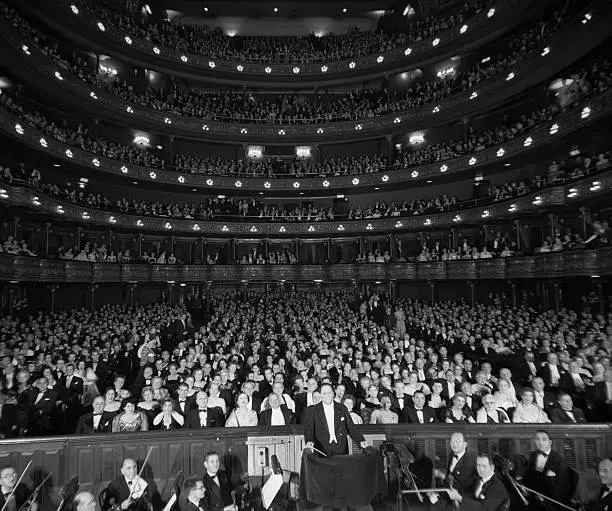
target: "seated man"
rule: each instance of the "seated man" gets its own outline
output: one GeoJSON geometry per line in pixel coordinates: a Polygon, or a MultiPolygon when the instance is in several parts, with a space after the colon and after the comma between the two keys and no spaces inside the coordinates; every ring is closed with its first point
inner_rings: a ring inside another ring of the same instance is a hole
{"type": "MultiPolygon", "coordinates": [[[[16,484],[19,478],[16,469],[11,466],[7,466],[0,471],[0,487],[1,491],[0,498],[0,509],[3,508],[7,511],[17,511],[27,501],[31,494],[27,486],[23,483],[16,484]]],[[[38,510],[38,503],[34,502],[31,507],[32,511],[38,510]]]]}
{"type": "Polygon", "coordinates": [[[502,481],[495,473],[495,468],[492,458],[487,454],[479,454],[476,459],[476,467],[479,476],[472,487],[466,489],[461,493],[456,489],[451,490],[449,494],[450,499],[456,503],[461,503],[461,511],[498,511],[510,497],[502,481]]]}
{"type": "Polygon", "coordinates": [[[75,434],[106,433],[111,432],[113,418],[115,414],[108,412],[104,412],[104,408],[106,403],[104,397],[98,395],[93,402],[93,413],[88,413],[79,417],[75,431],[75,434]]]}
{"type": "Polygon", "coordinates": [[[196,396],[196,402],[197,408],[190,409],[187,414],[184,426],[184,429],[195,429],[215,427],[223,427],[225,422],[222,410],[218,407],[208,408],[208,395],[203,391],[199,391],[196,396]]]}
{"type": "Polygon", "coordinates": [[[219,470],[220,464],[220,458],[218,452],[210,451],[205,455],[204,465],[206,470],[203,479],[205,491],[202,508],[208,511],[237,511],[237,507],[234,502],[235,491],[233,489],[231,481],[224,471],[219,470]]]}
{"type": "Polygon", "coordinates": [[[421,391],[416,391],[413,396],[413,405],[404,408],[400,417],[400,422],[407,423],[415,423],[426,424],[438,422],[434,409],[425,404],[426,402],[425,394],[421,391]]]}
{"type": "Polygon", "coordinates": [[[121,473],[122,475],[114,479],[107,488],[103,504],[103,510],[106,511],[114,506],[118,506],[121,511],[129,510],[147,509],[151,499],[150,491],[147,481],[138,476],[138,470],[136,461],[127,457],[122,464],[121,473]]]}
{"type": "Polygon", "coordinates": [[[591,511],[602,511],[610,509],[612,505],[612,459],[608,458],[603,458],[598,465],[598,472],[601,483],[601,488],[596,498],[590,502],[590,507],[587,508],[591,511]]]}
{"type": "Polygon", "coordinates": [[[558,407],[552,408],[549,413],[552,424],[566,424],[585,423],[586,421],[583,411],[580,408],[574,407],[572,398],[568,393],[561,392],[558,397],[558,407]]]}
{"type": "Polygon", "coordinates": [[[289,408],[284,404],[280,405],[280,399],[276,393],[271,393],[267,399],[267,403],[269,408],[264,410],[260,413],[258,425],[267,427],[274,426],[287,426],[295,423],[295,417],[289,408]]]}

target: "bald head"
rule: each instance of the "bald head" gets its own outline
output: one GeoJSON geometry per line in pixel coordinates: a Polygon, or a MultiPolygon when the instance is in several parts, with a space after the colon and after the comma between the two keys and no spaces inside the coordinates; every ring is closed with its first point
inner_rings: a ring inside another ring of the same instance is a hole
{"type": "Polygon", "coordinates": [[[122,465],[121,472],[128,481],[135,479],[137,475],[137,462],[133,459],[128,458],[124,460],[122,465]]]}
{"type": "Polygon", "coordinates": [[[74,499],[74,507],[76,511],[96,511],[96,501],[93,494],[86,491],[81,492],[77,493],[74,499]]]}

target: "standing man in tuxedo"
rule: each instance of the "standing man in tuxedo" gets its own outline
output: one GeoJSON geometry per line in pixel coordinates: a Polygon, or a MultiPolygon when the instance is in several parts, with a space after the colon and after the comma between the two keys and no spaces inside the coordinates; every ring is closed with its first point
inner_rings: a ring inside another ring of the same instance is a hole
{"type": "Polygon", "coordinates": [[[66,427],[67,432],[71,432],[75,429],[81,410],[81,399],[83,392],[83,379],[79,376],[74,374],[75,368],[73,364],[70,363],[66,365],[66,372],[61,382],[66,389],[67,394],[65,415],[66,427]]]}
{"type": "MultiPolygon", "coordinates": [[[[522,477],[522,482],[527,487],[568,505],[571,495],[569,469],[561,455],[552,449],[552,441],[546,431],[537,431],[535,439],[536,451],[531,452],[527,468],[522,477]]],[[[548,509],[548,503],[531,493],[528,496],[531,510],[548,509]]]]}
{"type": "Polygon", "coordinates": [[[463,433],[456,432],[451,435],[450,444],[452,455],[449,460],[448,466],[446,471],[436,469],[433,474],[438,478],[444,479],[445,486],[449,487],[453,487],[461,494],[467,493],[470,489],[474,488],[478,478],[478,474],[476,464],[476,456],[472,453],[467,452],[468,443],[463,433]]]}
{"type": "Polygon", "coordinates": [[[363,436],[356,428],[348,410],[343,404],[334,401],[334,392],[330,383],[321,385],[321,392],[322,402],[312,407],[312,413],[307,414],[304,425],[305,429],[304,434],[307,448],[315,448],[323,452],[329,457],[335,455],[348,453],[348,435],[364,449],[367,445],[363,436]]]}
{"type": "Polygon", "coordinates": [[[491,457],[487,454],[479,454],[476,459],[476,465],[478,476],[474,486],[461,493],[456,489],[451,490],[449,494],[449,498],[456,503],[461,503],[461,509],[464,511],[496,511],[500,509],[502,505],[510,499],[509,495],[502,481],[495,473],[495,466],[491,457]]]}
{"type": "Polygon", "coordinates": [[[106,489],[103,505],[104,511],[108,510],[113,506],[118,505],[121,511],[132,510],[139,508],[140,503],[150,498],[150,492],[147,481],[138,476],[138,468],[135,459],[126,458],[123,462],[121,469],[121,475],[113,480],[106,489]]]}
{"type": "Polygon", "coordinates": [[[394,391],[389,395],[391,402],[391,410],[397,414],[401,418],[404,409],[406,409],[410,404],[410,398],[404,392],[404,383],[401,381],[396,381],[394,385],[394,391]]]}
{"type": "Polygon", "coordinates": [[[598,465],[598,472],[602,486],[596,499],[590,502],[589,508],[587,507],[588,511],[605,511],[612,508],[612,459],[608,458],[603,458],[598,465]]]}
{"type": "Polygon", "coordinates": [[[91,354],[91,367],[94,372],[98,378],[98,382],[97,382],[99,389],[105,389],[108,383],[109,372],[109,368],[107,362],[101,359],[99,350],[93,350],[91,354]]]}
{"type": "Polygon", "coordinates": [[[56,394],[47,388],[47,382],[46,378],[42,377],[37,379],[32,387],[24,394],[20,398],[19,404],[24,411],[26,419],[26,432],[28,436],[41,436],[53,433],[52,428],[51,416],[54,405],[56,401],[56,394]]]}
{"type": "Polygon", "coordinates": [[[204,464],[205,468],[205,473],[203,477],[204,486],[206,491],[203,500],[204,504],[202,507],[208,511],[237,511],[238,507],[234,504],[235,500],[235,493],[230,479],[226,473],[220,469],[220,457],[218,453],[214,451],[210,451],[205,456],[204,464]]]}
{"type": "Polygon", "coordinates": [[[114,413],[104,412],[105,402],[105,397],[99,396],[94,399],[92,404],[94,412],[85,414],[79,417],[75,431],[75,434],[106,433],[111,432],[114,413]]]}
{"type": "MultiPolygon", "coordinates": [[[[16,486],[19,477],[15,468],[11,466],[7,466],[0,471],[0,509],[6,505],[5,511],[16,511],[24,504],[31,494],[25,483],[20,483],[16,486]]],[[[34,501],[32,511],[37,511],[38,507],[38,503],[34,501]]]]}
{"type": "Polygon", "coordinates": [[[406,406],[400,416],[400,422],[405,423],[410,423],[429,424],[438,422],[434,409],[425,404],[426,400],[424,393],[421,391],[416,391],[413,396],[413,406],[406,406]]]}
{"type": "Polygon", "coordinates": [[[187,413],[185,423],[185,429],[196,429],[214,427],[223,427],[225,422],[222,410],[218,407],[212,408],[208,408],[208,395],[203,391],[197,392],[196,400],[197,408],[190,409],[187,413]]]}

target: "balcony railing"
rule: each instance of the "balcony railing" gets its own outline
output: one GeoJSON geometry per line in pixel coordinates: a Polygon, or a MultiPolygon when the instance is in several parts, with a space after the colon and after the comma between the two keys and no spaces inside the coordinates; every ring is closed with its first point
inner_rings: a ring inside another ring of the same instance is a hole
{"type": "Polygon", "coordinates": [[[362,264],[308,265],[177,265],[98,263],[45,259],[22,256],[0,255],[0,280],[9,281],[84,283],[122,283],[145,282],[158,283],[175,282],[187,283],[210,282],[239,283],[244,281],[261,282],[341,282],[473,280],[546,279],[573,277],[596,277],[612,275],[612,246],[599,249],[568,251],[521,257],[437,262],[362,264]]]}
{"type": "Polygon", "coordinates": [[[4,110],[0,111],[0,130],[30,146],[67,162],[79,164],[101,172],[109,173],[127,178],[191,188],[197,187],[214,191],[243,190],[261,191],[265,193],[307,191],[331,191],[335,189],[352,190],[395,187],[400,183],[417,182],[469,171],[495,163],[504,164],[529,151],[534,150],[606,116],[612,111],[612,89],[583,102],[552,120],[544,123],[520,136],[477,153],[450,160],[404,169],[390,169],[381,172],[357,175],[318,177],[297,177],[278,180],[265,177],[237,176],[226,176],[214,174],[196,174],[182,173],[172,170],[145,167],[91,153],[80,148],[56,139],[29,125],[25,121],[4,110]]]}

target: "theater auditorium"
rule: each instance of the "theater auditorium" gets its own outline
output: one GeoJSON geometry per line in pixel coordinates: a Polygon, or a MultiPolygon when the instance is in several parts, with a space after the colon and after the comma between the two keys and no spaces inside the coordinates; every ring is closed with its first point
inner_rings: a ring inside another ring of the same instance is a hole
{"type": "Polygon", "coordinates": [[[0,511],[608,511],[612,506],[612,10],[607,0],[37,0],[0,0],[0,511]]]}

